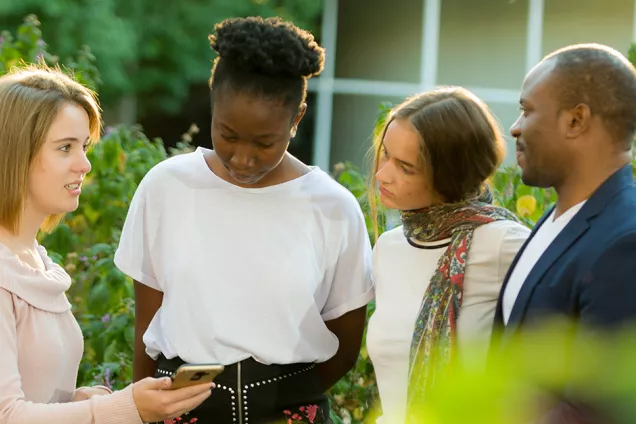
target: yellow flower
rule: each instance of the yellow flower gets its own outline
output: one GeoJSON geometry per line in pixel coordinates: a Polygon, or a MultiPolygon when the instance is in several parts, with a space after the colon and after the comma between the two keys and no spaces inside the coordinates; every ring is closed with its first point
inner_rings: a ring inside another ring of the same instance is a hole
{"type": "Polygon", "coordinates": [[[536,198],[531,195],[524,195],[517,200],[516,204],[517,214],[522,217],[528,217],[534,214],[536,210],[537,204],[536,198]]]}

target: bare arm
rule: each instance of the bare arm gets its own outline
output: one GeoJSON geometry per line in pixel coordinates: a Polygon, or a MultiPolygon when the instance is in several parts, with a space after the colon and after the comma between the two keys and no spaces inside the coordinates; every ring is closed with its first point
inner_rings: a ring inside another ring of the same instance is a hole
{"type": "Polygon", "coordinates": [[[336,319],[324,322],[327,327],[339,340],[339,347],[335,356],[323,363],[317,364],[316,369],[325,392],[341,379],[347,372],[353,368],[358,358],[362,340],[366,319],[366,315],[367,307],[366,306],[351,311],[336,319]]]}
{"type": "Polygon", "coordinates": [[[135,304],[135,335],[133,365],[133,383],[148,377],[153,377],[157,368],[156,362],[146,354],[143,340],[143,336],[154,316],[162,304],[163,297],[163,293],[138,282],[134,280],[135,304]]]}

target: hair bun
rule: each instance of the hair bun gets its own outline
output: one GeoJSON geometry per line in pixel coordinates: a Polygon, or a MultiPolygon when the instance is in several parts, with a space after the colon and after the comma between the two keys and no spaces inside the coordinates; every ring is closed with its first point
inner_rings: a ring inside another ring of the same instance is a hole
{"type": "Polygon", "coordinates": [[[214,26],[215,34],[210,35],[209,39],[212,49],[216,51],[222,60],[227,61],[244,70],[264,74],[275,77],[309,77],[320,74],[324,65],[324,49],[318,45],[312,34],[295,26],[291,23],[278,18],[247,17],[249,18],[230,18],[214,26]]]}

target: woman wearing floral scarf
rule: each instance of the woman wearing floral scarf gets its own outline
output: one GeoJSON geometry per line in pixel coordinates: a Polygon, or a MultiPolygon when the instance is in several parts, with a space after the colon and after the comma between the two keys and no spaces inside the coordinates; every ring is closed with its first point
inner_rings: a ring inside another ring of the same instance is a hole
{"type": "Polygon", "coordinates": [[[487,106],[469,91],[458,87],[444,87],[418,95],[407,100],[392,111],[374,147],[375,157],[371,198],[375,198],[375,190],[379,188],[379,198],[384,207],[399,210],[402,225],[381,235],[374,248],[373,275],[376,288],[376,310],[369,323],[367,347],[376,372],[383,412],[382,423],[420,422],[417,413],[443,367],[456,360],[463,364],[484,365],[498,293],[508,267],[530,233],[508,210],[493,205],[487,181],[501,163],[505,153],[505,144],[500,129],[487,106]]]}

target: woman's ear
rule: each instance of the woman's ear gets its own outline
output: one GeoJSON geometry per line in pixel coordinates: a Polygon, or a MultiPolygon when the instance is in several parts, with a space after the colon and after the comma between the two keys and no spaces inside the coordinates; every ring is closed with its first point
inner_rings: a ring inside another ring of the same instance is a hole
{"type": "Polygon", "coordinates": [[[304,116],[307,109],[307,104],[303,103],[300,107],[296,115],[295,115],[290,133],[291,138],[294,138],[296,135],[298,126],[300,122],[304,116]]]}

